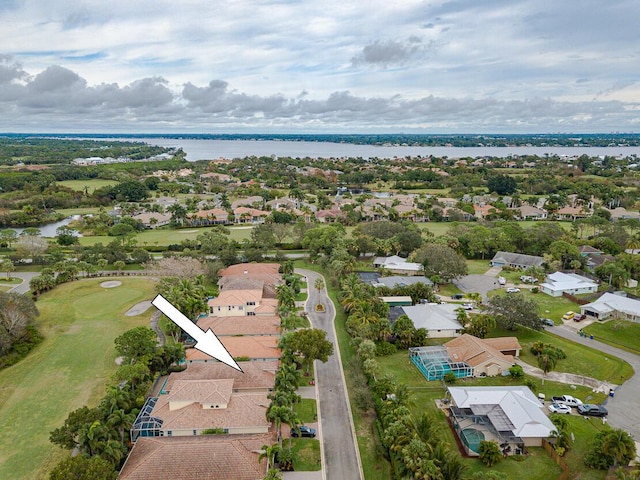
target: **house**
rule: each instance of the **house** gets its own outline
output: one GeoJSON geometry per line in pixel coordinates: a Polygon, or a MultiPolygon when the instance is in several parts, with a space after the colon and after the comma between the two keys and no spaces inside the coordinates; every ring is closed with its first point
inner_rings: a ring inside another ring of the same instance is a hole
{"type": "Polygon", "coordinates": [[[542,445],[542,440],[550,437],[556,429],[544,411],[544,406],[527,386],[492,386],[488,387],[447,387],[451,401],[449,418],[467,454],[477,455],[481,440],[495,441],[500,445],[504,454],[523,454],[526,447],[538,447],[542,445]]]}
{"type": "MultiPolygon", "coordinates": [[[[224,345],[231,356],[235,359],[246,359],[252,361],[278,361],[281,357],[281,351],[278,346],[279,342],[279,336],[241,336],[228,336],[224,338],[224,345]]],[[[194,348],[188,348],[185,353],[186,363],[211,363],[217,361],[210,356],[194,348]]]]}
{"type": "Polygon", "coordinates": [[[147,228],[151,228],[151,229],[167,225],[170,223],[172,216],[171,214],[160,213],[154,212],[146,212],[131,217],[135,220],[139,221],[147,228]]]}
{"type": "MultiPolygon", "coordinates": [[[[279,272],[280,264],[276,263],[244,263],[232,265],[219,271],[218,274],[219,279],[218,283],[220,290],[226,290],[252,288],[248,286],[250,282],[262,281],[263,298],[276,298],[276,287],[284,282],[279,272]]],[[[257,286],[257,283],[253,283],[252,286],[257,286]]]]}
{"type": "Polygon", "coordinates": [[[272,445],[276,440],[273,433],[238,435],[231,437],[224,435],[212,435],[192,437],[150,437],[140,438],[134,445],[118,476],[118,480],[147,480],[151,478],[179,480],[217,480],[221,478],[239,480],[262,480],[266,474],[266,459],[259,460],[263,445],[272,445]]]}
{"type": "Polygon", "coordinates": [[[253,208],[245,207],[238,207],[233,210],[235,221],[235,223],[245,224],[247,223],[256,224],[260,224],[265,222],[265,218],[269,215],[269,212],[253,208]]]}
{"type": "Polygon", "coordinates": [[[574,221],[580,218],[586,218],[591,216],[593,212],[592,210],[585,206],[566,206],[561,208],[556,211],[557,218],[560,220],[569,220],[574,221]]]}
{"type": "Polygon", "coordinates": [[[535,206],[525,205],[520,206],[515,209],[517,219],[522,220],[538,220],[547,218],[547,212],[543,209],[535,206]]]}
{"type": "Polygon", "coordinates": [[[278,316],[257,315],[255,316],[214,316],[200,317],[196,323],[205,333],[209,328],[218,336],[227,336],[242,335],[253,336],[274,335],[279,336],[281,332],[281,322],[278,316]]]}
{"type": "Polygon", "coordinates": [[[148,398],[131,429],[131,438],[135,443],[140,437],[173,436],[194,436],[206,434],[208,430],[216,429],[228,434],[259,433],[268,433],[270,424],[264,416],[270,402],[267,392],[234,392],[234,379],[179,380],[174,381],[168,393],[148,398]]]}
{"type": "Polygon", "coordinates": [[[228,223],[228,211],[218,208],[203,210],[188,215],[188,223],[193,226],[200,226],[218,224],[224,224],[228,223]]]}
{"type": "Polygon", "coordinates": [[[414,304],[410,296],[383,296],[379,297],[382,302],[387,304],[391,307],[398,306],[410,306],[414,304]]]}
{"type": "Polygon", "coordinates": [[[457,309],[460,305],[452,304],[420,304],[418,305],[402,307],[403,312],[411,319],[416,329],[421,328],[426,328],[429,338],[446,338],[459,336],[463,327],[457,319],[457,309]]]}
{"type": "Polygon", "coordinates": [[[224,290],[220,291],[218,296],[207,301],[210,315],[219,316],[235,316],[256,315],[256,306],[260,305],[263,295],[262,281],[259,288],[249,289],[242,289],[224,290]]]}
{"type": "Polygon", "coordinates": [[[381,268],[398,275],[408,275],[412,276],[423,275],[424,268],[421,263],[407,262],[405,258],[396,255],[389,257],[376,257],[373,262],[373,266],[376,268],[381,268]]]}
{"type": "Polygon", "coordinates": [[[464,362],[473,367],[473,376],[494,376],[508,374],[510,369],[513,365],[514,361],[519,355],[521,347],[516,337],[502,337],[487,339],[482,339],[468,334],[464,334],[444,344],[445,347],[452,361],[457,362],[464,362]]]}
{"type": "Polygon", "coordinates": [[[619,295],[607,292],[595,301],[581,306],[581,313],[595,318],[600,321],[612,318],[618,318],[635,322],[640,322],[640,301],[619,295]]]}
{"type": "Polygon", "coordinates": [[[474,204],[473,206],[475,219],[476,218],[480,220],[485,218],[493,214],[499,213],[502,211],[489,204],[484,205],[480,205],[474,204]]]}
{"type": "Polygon", "coordinates": [[[508,266],[514,268],[526,269],[532,267],[540,267],[544,262],[543,257],[508,252],[498,251],[494,256],[490,263],[492,267],[495,266],[503,267],[508,266]]]}
{"type": "Polygon", "coordinates": [[[572,273],[568,274],[561,272],[556,272],[547,276],[545,282],[540,285],[540,290],[548,295],[555,297],[561,296],[565,293],[574,295],[597,292],[598,284],[588,278],[572,273]]]}

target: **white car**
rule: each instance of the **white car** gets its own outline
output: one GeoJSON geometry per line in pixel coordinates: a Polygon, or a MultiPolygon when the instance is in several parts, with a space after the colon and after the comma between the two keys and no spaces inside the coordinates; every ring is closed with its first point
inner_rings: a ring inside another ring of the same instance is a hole
{"type": "Polygon", "coordinates": [[[474,308],[473,304],[469,303],[465,303],[460,306],[465,310],[472,310],[474,308]]]}
{"type": "Polygon", "coordinates": [[[515,287],[510,287],[506,289],[506,293],[519,293],[520,291],[520,289],[515,287]]]}
{"type": "Polygon", "coordinates": [[[564,414],[571,414],[571,409],[568,405],[553,403],[548,406],[549,411],[553,413],[564,414]]]}

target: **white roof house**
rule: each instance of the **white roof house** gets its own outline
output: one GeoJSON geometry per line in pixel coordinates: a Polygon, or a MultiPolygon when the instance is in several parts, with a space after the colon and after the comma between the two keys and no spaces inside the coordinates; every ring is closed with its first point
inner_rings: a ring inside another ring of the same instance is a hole
{"type": "Polygon", "coordinates": [[[595,317],[599,320],[603,320],[613,316],[636,322],[640,322],[640,301],[611,293],[605,293],[594,302],[587,304],[581,306],[581,313],[595,317]]]}
{"type": "Polygon", "coordinates": [[[378,281],[372,282],[373,287],[385,286],[391,288],[398,286],[402,287],[411,285],[419,283],[423,283],[428,286],[432,286],[433,284],[431,280],[425,277],[411,276],[401,276],[397,275],[395,276],[381,277],[376,280],[378,281]]]}
{"type": "Polygon", "coordinates": [[[424,268],[422,264],[413,262],[409,262],[404,258],[396,255],[389,257],[376,257],[373,262],[373,266],[377,268],[383,268],[388,270],[393,273],[405,275],[419,275],[423,272],[424,268]]]}
{"type": "Polygon", "coordinates": [[[544,407],[527,386],[490,386],[488,387],[449,387],[448,390],[451,396],[452,404],[460,410],[468,409],[468,413],[477,416],[484,416],[489,420],[497,432],[503,434],[507,433],[514,437],[519,437],[525,445],[532,446],[540,445],[543,438],[549,437],[556,428],[544,412],[544,407]]]}
{"type": "Polygon", "coordinates": [[[597,292],[598,284],[588,278],[575,274],[568,274],[561,272],[555,272],[555,273],[548,275],[544,283],[540,285],[541,291],[551,296],[556,297],[562,296],[565,292],[572,295],[597,292]]]}
{"type": "Polygon", "coordinates": [[[411,320],[416,328],[425,328],[428,332],[429,337],[434,338],[449,338],[459,336],[463,327],[457,319],[457,310],[460,306],[456,304],[420,304],[418,305],[401,307],[403,311],[411,320]]]}

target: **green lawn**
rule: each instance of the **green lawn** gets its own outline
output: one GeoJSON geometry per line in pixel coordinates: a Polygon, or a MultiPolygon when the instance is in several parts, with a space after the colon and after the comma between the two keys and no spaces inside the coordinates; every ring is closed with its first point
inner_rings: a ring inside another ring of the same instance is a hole
{"type": "Polygon", "coordinates": [[[294,462],[294,471],[317,471],[321,469],[320,441],[316,439],[306,438],[297,438],[292,440],[292,447],[294,462]]]}
{"type": "Polygon", "coordinates": [[[468,269],[468,274],[483,274],[487,272],[491,268],[489,260],[468,260],[466,261],[468,269]]]}
{"type": "MultiPolygon", "coordinates": [[[[541,317],[549,318],[553,320],[556,324],[560,324],[562,316],[568,311],[580,312],[580,306],[566,298],[562,297],[552,297],[546,294],[540,292],[536,294],[530,292],[530,288],[521,288],[521,293],[526,299],[535,301],[539,306],[539,312],[541,317]]],[[[490,297],[497,294],[504,295],[504,290],[500,289],[489,292],[490,297]]]]}
{"type": "Polygon", "coordinates": [[[57,182],[57,184],[65,186],[72,189],[76,191],[80,191],[84,192],[86,186],[87,187],[88,193],[91,194],[97,189],[118,184],[119,182],[115,180],[95,179],[89,180],[69,180],[57,182]]]}
{"type": "Polygon", "coordinates": [[[544,331],[537,331],[521,328],[515,331],[497,329],[490,333],[490,337],[509,336],[516,336],[522,348],[519,358],[532,365],[537,366],[537,359],[530,351],[532,344],[537,341],[551,344],[563,350],[566,354],[567,358],[558,362],[555,371],[585,375],[599,380],[611,382],[618,385],[622,383],[633,375],[633,369],[628,363],[599,351],[573,342],[544,331]]]}
{"type": "MultiPolygon", "coordinates": [[[[141,247],[147,246],[166,246],[170,244],[179,244],[184,240],[195,240],[197,236],[213,229],[212,227],[205,227],[203,228],[195,228],[173,229],[166,228],[147,230],[138,233],[135,238],[141,247]]],[[[252,227],[248,226],[238,226],[236,227],[230,227],[230,239],[240,242],[250,238],[252,227]]],[[[90,246],[99,243],[106,245],[115,239],[115,237],[103,235],[105,236],[95,236],[79,237],[80,244],[84,246],[90,246]]]]}
{"type": "Polygon", "coordinates": [[[312,423],[317,422],[317,413],[316,400],[312,399],[301,399],[301,401],[295,405],[295,411],[298,418],[303,424],[312,423]]]}
{"type": "Polygon", "coordinates": [[[68,216],[76,215],[95,214],[99,213],[100,209],[99,207],[79,207],[77,208],[57,209],[56,212],[68,216]]]}
{"type": "Polygon", "coordinates": [[[0,372],[0,441],[0,479],[44,479],[52,467],[68,453],[48,442],[49,432],[63,423],[69,412],[86,404],[95,405],[104,394],[106,382],[116,369],[113,339],[134,326],[149,325],[150,310],[139,316],[128,317],[123,314],[137,302],[154,298],[154,283],[146,278],[123,278],[121,287],[106,289],[99,286],[100,279],[81,280],[60,286],[51,292],[43,294],[37,304],[40,314],[37,324],[45,339],[30,355],[16,365],[0,372]]]}
{"type": "Polygon", "coordinates": [[[603,323],[593,323],[582,330],[592,335],[600,341],[631,352],[640,355],[640,345],[637,343],[640,338],[640,323],[623,320],[614,319],[603,323]]]}

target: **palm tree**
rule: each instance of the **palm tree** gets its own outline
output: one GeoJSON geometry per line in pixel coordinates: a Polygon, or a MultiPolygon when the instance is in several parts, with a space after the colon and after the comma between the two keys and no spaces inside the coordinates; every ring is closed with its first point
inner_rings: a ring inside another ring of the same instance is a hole
{"type": "Polygon", "coordinates": [[[273,465],[275,456],[278,452],[280,450],[280,446],[277,444],[270,445],[272,446],[266,445],[262,445],[262,452],[258,459],[259,463],[263,458],[267,458],[267,466],[266,470],[269,471],[271,466],[273,465]]]}
{"type": "Polygon", "coordinates": [[[554,351],[549,349],[544,349],[538,356],[538,365],[543,371],[545,375],[555,368],[557,364],[558,359],[557,355],[554,351]]]}
{"type": "Polygon", "coordinates": [[[323,290],[324,290],[325,286],[324,280],[320,277],[319,277],[315,279],[314,286],[318,291],[319,292],[323,290]]]}
{"type": "Polygon", "coordinates": [[[266,419],[273,422],[277,432],[278,442],[281,447],[282,445],[282,423],[287,421],[289,419],[291,411],[289,407],[285,406],[272,405],[267,409],[266,415],[266,419]]]}
{"type": "Polygon", "coordinates": [[[264,480],[282,480],[282,475],[280,471],[276,469],[267,469],[267,474],[264,478],[264,480]]]}
{"type": "Polygon", "coordinates": [[[635,443],[628,433],[621,429],[617,429],[608,433],[604,439],[602,446],[602,452],[613,457],[614,467],[617,467],[619,463],[626,458],[629,459],[634,457],[636,453],[635,443]]]}

